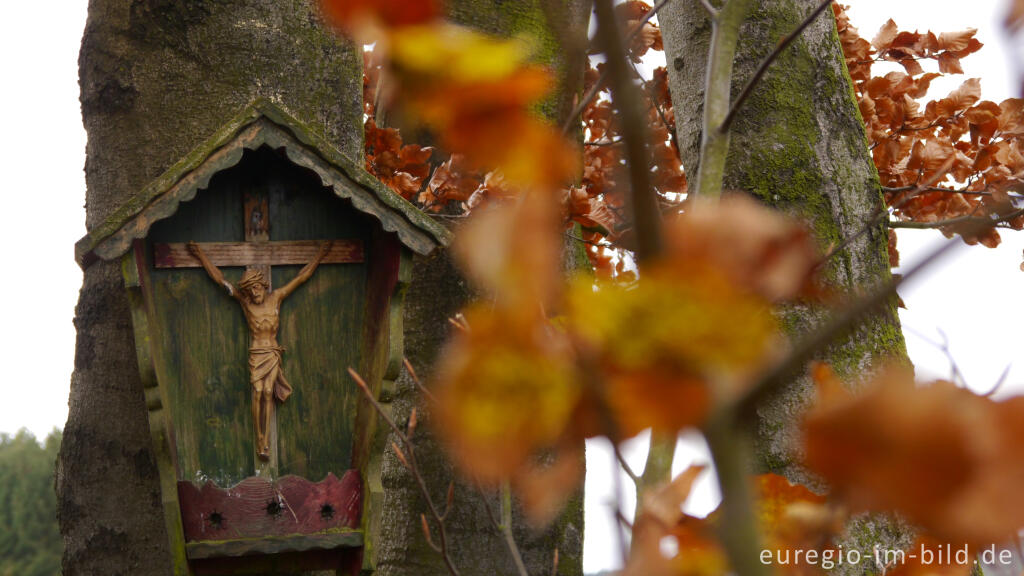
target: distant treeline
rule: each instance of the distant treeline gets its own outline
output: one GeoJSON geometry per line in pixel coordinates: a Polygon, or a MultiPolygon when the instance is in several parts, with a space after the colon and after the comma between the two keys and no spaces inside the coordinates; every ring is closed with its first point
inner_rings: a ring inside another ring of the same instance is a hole
{"type": "Polygon", "coordinates": [[[61,440],[61,432],[56,430],[50,433],[41,445],[30,432],[22,430],[14,436],[0,432],[0,576],[59,576],[62,547],[56,517],[56,500],[54,492],[54,467],[61,440]]]}

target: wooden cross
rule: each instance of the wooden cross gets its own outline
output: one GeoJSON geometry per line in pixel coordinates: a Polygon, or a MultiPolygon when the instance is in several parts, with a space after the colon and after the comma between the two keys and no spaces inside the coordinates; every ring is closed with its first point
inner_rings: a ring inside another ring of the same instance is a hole
{"type": "MultiPolygon", "coordinates": [[[[199,244],[211,264],[217,267],[240,267],[255,268],[261,271],[268,285],[268,294],[271,289],[271,265],[305,265],[314,260],[325,240],[293,241],[270,241],[269,202],[266,194],[255,192],[247,192],[244,200],[244,220],[245,242],[208,242],[199,244]]],[[[154,244],[154,263],[156,268],[193,268],[202,266],[199,260],[193,256],[185,243],[154,244]]],[[[364,262],[364,250],[361,240],[332,240],[331,248],[320,264],[355,263],[364,262]]],[[[255,443],[253,456],[257,475],[276,476],[278,465],[276,409],[271,415],[268,430],[270,453],[269,458],[260,458],[255,443]]]]}

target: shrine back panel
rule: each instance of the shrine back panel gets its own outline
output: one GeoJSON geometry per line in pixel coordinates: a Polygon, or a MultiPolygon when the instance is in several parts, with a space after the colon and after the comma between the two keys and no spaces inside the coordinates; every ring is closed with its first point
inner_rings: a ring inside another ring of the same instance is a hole
{"type": "MultiPolygon", "coordinates": [[[[149,288],[148,313],[160,329],[151,335],[156,376],[171,406],[179,480],[212,481],[225,488],[255,474],[253,388],[250,382],[250,327],[240,305],[200,267],[154,268],[152,255],[156,246],[172,243],[252,242],[253,203],[261,207],[258,216],[265,219],[256,243],[310,240],[344,242],[371,250],[372,220],[324,187],[316,175],[292,164],[268,147],[246,152],[239,164],[216,175],[194,200],[182,204],[174,215],[153,225],[147,241],[149,288]]],[[[344,263],[323,264],[281,303],[277,341],[283,350],[281,368],[293,392],[277,409],[276,459],[280,475],[295,474],[317,482],[331,472],[339,476],[351,467],[359,393],[345,371],[348,366],[358,366],[363,355],[367,267],[360,257],[344,263]]],[[[282,288],[298,275],[302,265],[270,265],[271,290],[282,288]]],[[[243,265],[219,264],[225,280],[237,288],[245,269],[243,265]]]]}

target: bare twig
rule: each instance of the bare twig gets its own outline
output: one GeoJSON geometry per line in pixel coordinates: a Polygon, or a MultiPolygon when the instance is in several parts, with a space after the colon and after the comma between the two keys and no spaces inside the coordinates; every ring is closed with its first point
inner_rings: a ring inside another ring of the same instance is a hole
{"type": "MultiPolygon", "coordinates": [[[[833,257],[869,231],[888,219],[889,215],[889,209],[883,200],[882,205],[862,228],[852,235],[846,238],[838,245],[832,248],[828,254],[818,263],[817,267],[821,267],[833,257]]],[[[954,158],[950,157],[936,173],[924,183],[909,187],[905,190],[899,190],[899,192],[910,192],[890,207],[895,211],[899,210],[917,196],[927,191],[937,182],[944,177],[946,173],[953,164],[954,158]]]]}
{"type": "Polygon", "coordinates": [[[507,481],[502,483],[500,490],[502,510],[501,509],[502,527],[502,533],[510,553],[516,566],[519,576],[529,576],[524,564],[512,531],[512,494],[510,485],[507,481]]]}
{"type": "Polygon", "coordinates": [[[377,412],[402,442],[405,451],[399,450],[397,444],[392,445],[395,450],[396,455],[412,475],[426,503],[431,516],[438,526],[438,532],[439,542],[435,545],[432,539],[426,516],[422,516],[423,528],[428,544],[440,554],[451,576],[460,576],[460,573],[454,564],[448,548],[448,537],[445,524],[448,509],[442,514],[438,509],[432,498],[416,461],[413,443],[406,433],[399,427],[387,411],[381,406],[367,384],[355,370],[349,367],[348,372],[368,400],[377,412]]]}
{"type": "MultiPolygon", "coordinates": [[[[624,489],[621,474],[619,474],[620,467],[618,461],[614,461],[612,466],[613,482],[615,498],[612,504],[614,514],[617,520],[622,517],[622,504],[624,489]]],[[[624,532],[621,526],[616,525],[615,530],[619,546],[622,565],[625,566],[628,564],[629,551],[629,546],[624,532]]],[[[618,450],[617,444],[614,439],[609,438],[615,450],[618,450]]]]}
{"type": "Polygon", "coordinates": [[[905,326],[904,331],[912,334],[916,337],[942,352],[946,357],[950,365],[950,378],[954,384],[966,388],[968,387],[966,380],[955,359],[952,354],[947,335],[940,329],[937,330],[942,338],[942,342],[939,342],[909,326],[905,326]]]}
{"type": "Polygon", "coordinates": [[[492,525],[502,536],[517,568],[520,576],[528,576],[520,551],[512,533],[511,520],[510,514],[508,522],[498,519],[491,507],[487,495],[482,487],[478,484],[475,485],[477,491],[481,498],[487,515],[492,525]]]}
{"type": "Polygon", "coordinates": [[[846,306],[826,324],[797,343],[784,358],[769,369],[736,401],[734,409],[743,414],[750,414],[763,399],[771,394],[786,381],[786,377],[802,367],[817,352],[850,329],[867,315],[890,299],[902,283],[913,277],[939,259],[959,243],[948,240],[907,271],[900,278],[894,278],[880,287],[846,306]]]}
{"type": "Polygon", "coordinates": [[[788,35],[780,40],[775,48],[761,64],[753,76],[746,84],[729,111],[727,115],[718,128],[719,132],[723,134],[727,132],[736,114],[748,98],[756,85],[767,71],[770,66],[789,45],[827,8],[831,5],[833,0],[823,0],[815,10],[794,30],[788,35]]]}
{"type": "Polygon", "coordinates": [[[995,395],[999,390],[1001,390],[1007,379],[1011,368],[1013,364],[1007,364],[1000,376],[995,383],[991,389],[980,395],[986,397],[991,397],[995,395]]]}
{"type": "Polygon", "coordinates": [[[436,396],[422,383],[408,358],[403,357],[403,364],[414,384],[417,388],[431,403],[436,404],[437,400],[436,396]]]}
{"type": "Polygon", "coordinates": [[[715,8],[708,0],[697,0],[713,20],[714,19],[717,18],[719,13],[719,9],[715,8]]]}
{"type": "Polygon", "coordinates": [[[638,263],[658,256],[662,250],[661,215],[657,198],[652,186],[649,166],[650,158],[647,147],[646,123],[642,113],[639,89],[633,82],[628,69],[626,48],[616,19],[612,0],[595,0],[595,8],[598,24],[597,41],[605,54],[613,102],[621,115],[625,155],[629,167],[630,187],[630,212],[636,239],[636,252],[638,263]]]}
{"type": "MultiPolygon", "coordinates": [[[[609,71],[606,69],[599,77],[597,81],[587,91],[567,117],[562,127],[562,131],[563,135],[568,135],[570,131],[577,122],[579,117],[587,106],[598,94],[608,78],[609,71]]],[[[642,30],[644,26],[669,0],[659,0],[645,16],[641,18],[627,34],[625,40],[627,44],[633,40],[642,30]]]]}
{"type": "Polygon", "coordinates": [[[947,193],[980,196],[990,196],[993,194],[986,190],[973,191],[965,189],[955,189],[932,186],[928,186],[924,187],[912,185],[898,187],[881,187],[882,191],[886,193],[898,193],[912,191],[920,193],[926,192],[947,193]]]}
{"type": "Polygon", "coordinates": [[[955,359],[950,348],[950,342],[947,334],[942,329],[937,329],[942,339],[941,349],[949,361],[952,380],[957,383],[966,388],[967,384],[966,380],[955,359]]]}
{"type": "MultiPolygon", "coordinates": [[[[503,487],[503,497],[507,490],[508,498],[509,521],[500,523],[494,516],[482,488],[478,484],[476,487],[490,519],[497,530],[501,533],[516,566],[520,576],[528,576],[520,551],[512,533],[511,518],[511,492],[506,483],[503,487]]],[[[403,358],[403,363],[410,377],[421,393],[433,403],[437,404],[437,397],[422,383],[408,358],[403,358]]],[[[446,518],[451,508],[454,496],[454,483],[450,483],[448,490],[444,518],[446,518]]],[[[413,417],[409,428],[413,428],[412,423],[413,417]]],[[[416,415],[415,408],[412,414],[416,415]]]]}
{"type": "Polygon", "coordinates": [[[995,218],[981,217],[970,215],[931,222],[899,221],[889,221],[888,226],[892,228],[917,229],[936,229],[954,225],[973,224],[989,224],[994,227],[997,224],[1011,220],[1020,216],[1024,215],[1024,207],[1003,215],[999,215],[995,218]]]}
{"type": "Polygon", "coordinates": [[[622,469],[635,485],[639,485],[640,477],[635,473],[622,454],[620,449],[617,445],[613,443],[613,452],[618,462],[622,469]]]}

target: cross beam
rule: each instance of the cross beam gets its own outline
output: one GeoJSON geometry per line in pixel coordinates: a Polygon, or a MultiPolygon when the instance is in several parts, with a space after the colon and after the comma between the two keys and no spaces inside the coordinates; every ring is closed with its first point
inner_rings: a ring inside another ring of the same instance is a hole
{"type": "MultiPolygon", "coordinates": [[[[215,242],[199,243],[199,247],[214,267],[244,267],[261,270],[269,293],[271,289],[271,266],[284,265],[307,265],[316,259],[325,240],[287,241],[271,241],[269,237],[269,204],[266,190],[250,190],[245,193],[243,200],[245,242],[215,242]]],[[[154,244],[154,266],[159,269],[192,268],[202,267],[201,262],[190,251],[185,243],[154,244]]],[[[266,430],[270,453],[261,455],[255,442],[253,459],[257,476],[276,477],[278,467],[277,422],[276,409],[270,412],[266,430]]],[[[319,264],[359,263],[364,261],[364,249],[362,241],[353,239],[331,240],[331,248],[319,264]]]]}
{"type": "MultiPolygon", "coordinates": [[[[237,267],[287,265],[305,265],[314,259],[324,241],[318,240],[309,241],[260,241],[238,242],[212,242],[199,244],[212,264],[218,267],[237,267]]],[[[188,250],[185,243],[168,243],[154,245],[154,264],[157,269],[176,268],[199,268],[202,264],[188,250]]],[[[333,240],[331,248],[321,264],[359,263],[364,261],[364,250],[362,240],[333,240]]]]}

